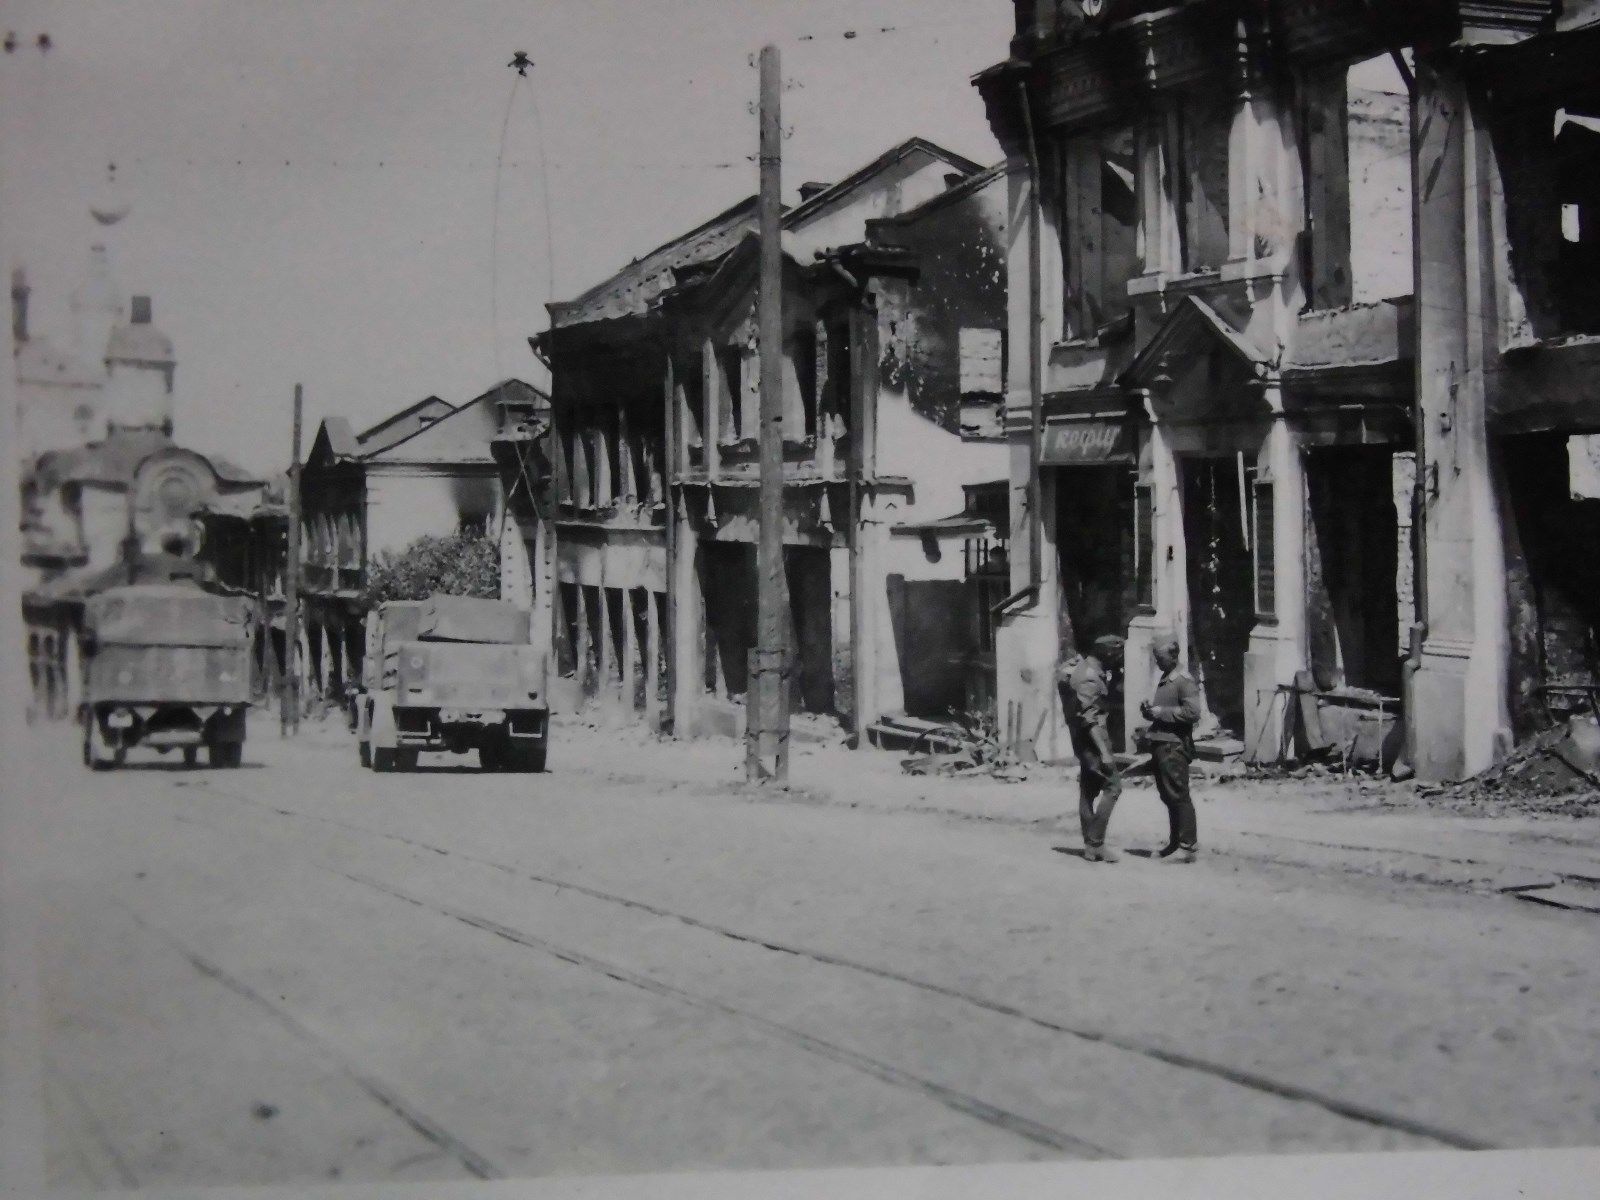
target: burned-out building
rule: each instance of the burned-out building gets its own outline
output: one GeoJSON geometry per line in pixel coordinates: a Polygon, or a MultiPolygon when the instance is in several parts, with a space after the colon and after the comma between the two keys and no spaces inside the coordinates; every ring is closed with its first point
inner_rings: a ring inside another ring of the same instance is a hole
{"type": "Polygon", "coordinates": [[[1592,595],[1574,539],[1589,517],[1577,483],[1593,422],[1582,418],[1590,360],[1593,227],[1592,86],[1583,79],[1586,5],[1425,3],[1397,7],[1313,0],[1065,3],[1019,0],[1011,57],[976,78],[1012,168],[1011,353],[1006,392],[1011,447],[1011,583],[998,640],[1000,701],[1021,713],[1026,748],[1045,756],[1065,751],[1051,670],[1065,652],[1105,632],[1128,637],[1127,728],[1150,689],[1150,641],[1163,629],[1178,633],[1209,710],[1205,730],[1250,759],[1276,759],[1314,745],[1366,743],[1387,760],[1409,733],[1418,770],[1437,777],[1474,771],[1594,682],[1592,595]]]}
{"type": "MultiPolygon", "coordinates": [[[[1004,480],[1004,447],[995,439],[1004,308],[1004,178],[921,139],[912,139],[833,185],[807,184],[783,218],[783,321],[784,537],[795,709],[836,718],[851,733],[925,699],[901,669],[909,581],[952,577],[967,594],[960,549],[947,556],[944,544],[964,533],[985,546],[986,517],[970,512],[967,528],[911,530],[909,526],[966,513],[963,485],[1004,480]],[[985,426],[962,432],[964,416],[985,426]]],[[[756,205],[752,198],[652,252],[573,301],[551,305],[551,328],[533,340],[553,368],[553,505],[558,570],[553,618],[560,702],[643,719],[682,735],[741,729],[749,652],[755,644],[758,367],[756,205]]],[[[948,650],[967,671],[977,634],[975,617],[946,643],[930,634],[918,666],[948,650]]],[[[944,712],[966,697],[958,682],[929,702],[944,712]]]]}
{"type": "Polygon", "coordinates": [[[534,404],[540,394],[521,380],[508,380],[460,406],[432,396],[401,409],[357,435],[343,417],[326,417],[318,428],[301,473],[301,593],[303,600],[301,667],[314,693],[332,699],[359,677],[367,570],[375,555],[399,553],[421,537],[463,534],[503,538],[504,494],[502,467],[492,448],[508,413],[534,404]]]}

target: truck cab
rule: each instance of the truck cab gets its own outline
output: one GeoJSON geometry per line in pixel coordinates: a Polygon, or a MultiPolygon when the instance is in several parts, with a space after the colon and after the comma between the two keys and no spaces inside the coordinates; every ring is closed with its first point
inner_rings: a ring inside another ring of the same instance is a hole
{"type": "Polygon", "coordinates": [[[425,601],[389,601],[368,614],[361,694],[357,698],[357,731],[360,762],[375,771],[414,770],[420,751],[476,752],[484,771],[544,771],[548,739],[547,654],[530,642],[531,615],[527,610],[503,601],[435,594],[425,601]]]}

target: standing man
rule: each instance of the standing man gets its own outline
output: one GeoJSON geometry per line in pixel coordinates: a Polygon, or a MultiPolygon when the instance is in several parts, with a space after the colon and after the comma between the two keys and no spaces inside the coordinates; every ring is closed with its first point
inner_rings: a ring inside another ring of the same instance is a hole
{"type": "Polygon", "coordinates": [[[1160,860],[1171,863],[1192,863],[1197,859],[1198,841],[1196,815],[1190,792],[1189,772],[1194,753],[1192,732],[1201,715],[1198,689],[1192,677],[1178,669],[1181,648],[1177,636],[1169,633],[1158,640],[1152,653],[1162,673],[1152,699],[1141,703],[1140,712],[1150,723],[1147,734],[1158,793],[1168,812],[1170,831],[1168,843],[1157,855],[1160,860]]]}
{"type": "Polygon", "coordinates": [[[1108,725],[1114,678],[1123,660],[1123,639],[1112,634],[1095,639],[1091,655],[1074,655],[1058,669],[1068,730],[1079,765],[1079,815],[1086,862],[1114,862],[1121,856],[1105,843],[1107,827],[1121,789],[1121,778],[1111,742],[1108,725]]]}

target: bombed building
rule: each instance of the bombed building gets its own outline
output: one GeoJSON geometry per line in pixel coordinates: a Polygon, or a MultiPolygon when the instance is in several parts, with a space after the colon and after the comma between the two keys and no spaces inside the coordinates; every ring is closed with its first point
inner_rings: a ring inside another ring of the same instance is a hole
{"type": "Polygon", "coordinates": [[[1008,157],[1013,222],[1009,235],[1011,341],[1004,416],[1011,446],[1009,587],[997,637],[999,703],[1020,713],[1025,751],[1053,757],[1067,747],[1051,676],[1059,656],[1108,632],[1128,638],[1127,728],[1154,680],[1148,650],[1158,631],[1175,630],[1206,702],[1205,733],[1218,752],[1271,761],[1314,748],[1364,746],[1385,763],[1406,753],[1428,777],[1469,774],[1594,692],[1597,664],[1592,555],[1582,551],[1593,520],[1595,278],[1595,88],[1583,65],[1595,48],[1594,4],[1316,3],[1019,2],[1011,56],[975,79],[1008,157]]]}

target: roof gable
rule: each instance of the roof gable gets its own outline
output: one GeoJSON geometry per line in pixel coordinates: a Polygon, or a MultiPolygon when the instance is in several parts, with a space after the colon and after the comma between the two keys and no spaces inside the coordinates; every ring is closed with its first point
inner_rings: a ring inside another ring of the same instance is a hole
{"type": "Polygon", "coordinates": [[[492,400],[497,391],[492,390],[440,417],[411,431],[404,437],[362,454],[362,461],[375,465],[390,463],[494,463],[489,445],[497,430],[497,412],[492,400]]]}
{"type": "Polygon", "coordinates": [[[377,452],[411,436],[421,429],[453,412],[455,407],[436,396],[429,396],[385,418],[356,436],[360,454],[369,454],[377,452]]]}
{"type": "Polygon", "coordinates": [[[921,137],[912,137],[888,150],[835,184],[817,193],[785,214],[784,228],[799,228],[823,213],[848,201],[855,192],[900,163],[913,159],[941,162],[955,171],[966,175],[975,174],[982,170],[981,165],[921,137]]]}

